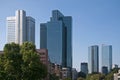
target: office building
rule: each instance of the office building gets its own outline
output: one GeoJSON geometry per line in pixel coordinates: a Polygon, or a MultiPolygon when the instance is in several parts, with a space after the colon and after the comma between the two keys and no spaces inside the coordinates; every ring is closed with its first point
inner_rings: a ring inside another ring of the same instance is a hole
{"type": "Polygon", "coordinates": [[[77,80],[78,74],[77,70],[74,68],[72,68],[72,80],[77,80]]]}
{"type": "Polygon", "coordinates": [[[81,62],[81,72],[86,73],[84,74],[88,74],[88,63],[83,62],[82,64],[81,62]]]}
{"type": "Polygon", "coordinates": [[[107,74],[108,72],[108,67],[104,66],[102,66],[102,72],[103,74],[107,74]]]}
{"type": "Polygon", "coordinates": [[[31,18],[33,17],[27,16],[26,17],[26,12],[23,10],[17,10],[15,14],[15,16],[11,17],[7,17],[7,43],[15,42],[16,43],[21,44],[26,41],[29,41],[35,43],[35,19],[31,18]]]}
{"type": "Polygon", "coordinates": [[[54,63],[61,65],[64,67],[68,67],[72,68],[72,20],[71,16],[64,16],[61,12],[57,10],[53,10],[52,13],[52,17],[49,19],[51,20],[46,23],[41,23],[40,26],[40,48],[44,48],[48,49],[49,55],[48,53],[51,62],[54,63]]]}
{"type": "Polygon", "coordinates": [[[102,45],[102,67],[105,66],[103,67],[108,67],[108,71],[109,73],[112,68],[112,46],[110,45],[102,45]]]}
{"type": "Polygon", "coordinates": [[[7,17],[7,41],[8,43],[15,42],[15,29],[16,17],[7,17]]]}
{"type": "Polygon", "coordinates": [[[88,63],[89,61],[88,65],[89,73],[95,73],[99,72],[99,49],[97,45],[92,45],[94,46],[90,46],[88,49],[88,63]]]}

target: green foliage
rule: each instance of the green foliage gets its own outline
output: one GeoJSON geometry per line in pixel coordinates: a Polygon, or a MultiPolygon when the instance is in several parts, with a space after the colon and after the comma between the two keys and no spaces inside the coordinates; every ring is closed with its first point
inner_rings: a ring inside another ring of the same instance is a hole
{"type": "Polygon", "coordinates": [[[106,75],[100,73],[98,74],[92,73],[94,74],[88,74],[86,80],[113,80],[113,77],[114,73],[117,73],[119,69],[120,68],[116,68],[112,70],[111,71],[111,72],[106,75]]]}
{"type": "Polygon", "coordinates": [[[0,55],[0,80],[40,80],[46,77],[47,75],[47,70],[46,66],[41,63],[40,60],[39,56],[37,54],[35,49],[35,45],[29,42],[27,42],[23,43],[20,47],[19,45],[14,43],[8,44],[5,45],[4,50],[4,55],[0,55]]]}
{"type": "Polygon", "coordinates": [[[63,79],[66,80],[73,80],[70,78],[65,78],[67,79],[63,79]]]}
{"type": "Polygon", "coordinates": [[[117,73],[119,69],[117,68],[114,69],[109,73],[106,75],[105,80],[113,80],[113,77],[114,73],[117,73]]]}
{"type": "Polygon", "coordinates": [[[80,77],[76,80],[85,80],[85,78],[80,77]]]}
{"type": "Polygon", "coordinates": [[[21,78],[21,70],[22,56],[20,53],[20,46],[18,44],[12,43],[10,44],[6,44],[4,48],[4,56],[3,63],[4,61],[3,65],[4,64],[3,68],[4,66],[4,73],[7,74],[6,77],[6,79],[9,79],[7,80],[12,79],[16,79],[16,80],[20,78],[21,78]]]}
{"type": "Polygon", "coordinates": [[[105,75],[104,75],[100,73],[98,74],[88,74],[86,80],[100,80],[104,79],[105,75]]]}
{"type": "Polygon", "coordinates": [[[80,71],[79,73],[78,71],[78,77],[85,78],[86,78],[86,74],[85,73],[80,71]]]}
{"type": "Polygon", "coordinates": [[[49,74],[49,80],[59,80],[59,77],[54,74],[49,74]]]}
{"type": "Polygon", "coordinates": [[[3,64],[4,66],[3,60],[3,58],[4,60],[3,55],[0,54],[0,80],[4,80],[5,76],[6,78],[3,68],[4,70],[3,64]]]}

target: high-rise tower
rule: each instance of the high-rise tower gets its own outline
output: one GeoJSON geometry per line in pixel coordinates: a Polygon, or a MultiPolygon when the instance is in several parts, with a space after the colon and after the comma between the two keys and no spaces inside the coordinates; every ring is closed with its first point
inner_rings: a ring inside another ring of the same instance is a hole
{"type": "MultiPolygon", "coordinates": [[[[105,67],[109,68],[108,69],[108,73],[112,68],[112,45],[102,45],[102,68],[105,67]]],[[[104,72],[103,71],[103,73],[104,73],[104,72]]]]}
{"type": "Polygon", "coordinates": [[[87,49],[89,49],[88,56],[88,60],[89,64],[88,62],[89,73],[99,72],[99,49],[97,45],[93,45],[95,46],[91,46],[87,49]]]}
{"type": "Polygon", "coordinates": [[[16,13],[17,14],[13,17],[7,17],[7,42],[9,43],[14,42],[20,44],[21,44],[26,41],[29,41],[35,43],[35,19],[31,18],[33,17],[26,16],[26,12],[23,10],[17,10],[16,13]]]}
{"type": "Polygon", "coordinates": [[[52,17],[49,19],[51,20],[46,23],[41,23],[40,26],[40,48],[47,48],[48,50],[48,54],[51,61],[51,62],[59,64],[63,66],[64,67],[68,67],[72,68],[72,17],[70,16],[64,16],[61,12],[57,10],[53,10],[52,13],[52,17]]]}

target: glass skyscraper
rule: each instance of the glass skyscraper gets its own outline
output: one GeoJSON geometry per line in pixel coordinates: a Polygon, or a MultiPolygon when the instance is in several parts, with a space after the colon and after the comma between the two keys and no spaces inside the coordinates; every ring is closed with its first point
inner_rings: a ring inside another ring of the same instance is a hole
{"type": "Polygon", "coordinates": [[[35,43],[35,19],[31,18],[33,17],[27,16],[26,17],[26,12],[23,10],[17,10],[16,13],[17,14],[13,17],[7,17],[7,43],[15,42],[16,43],[21,44],[26,41],[29,41],[35,43]]]}
{"type": "Polygon", "coordinates": [[[64,67],[68,67],[72,68],[72,20],[71,16],[64,16],[61,12],[57,10],[53,10],[52,13],[52,17],[49,19],[51,20],[46,23],[41,23],[40,26],[40,48],[47,48],[48,50],[48,54],[51,61],[51,62],[62,65],[64,67]]]}
{"type": "Polygon", "coordinates": [[[112,45],[102,45],[102,68],[105,67],[109,68],[108,69],[108,73],[112,68],[112,45]]]}
{"type": "Polygon", "coordinates": [[[94,46],[90,46],[88,49],[88,65],[89,73],[99,72],[99,49],[97,45],[92,45],[94,46]]]}

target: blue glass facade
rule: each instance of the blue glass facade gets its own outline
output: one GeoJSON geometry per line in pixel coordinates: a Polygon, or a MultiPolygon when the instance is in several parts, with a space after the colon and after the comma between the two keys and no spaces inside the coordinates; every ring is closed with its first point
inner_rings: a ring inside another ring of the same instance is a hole
{"type": "Polygon", "coordinates": [[[47,48],[48,50],[48,54],[51,61],[51,62],[59,64],[63,66],[64,67],[71,67],[72,69],[72,18],[69,16],[65,16],[60,12],[57,10],[53,10],[52,13],[52,17],[51,17],[49,22],[40,24],[40,48],[47,48]]]}
{"type": "Polygon", "coordinates": [[[102,68],[103,66],[108,67],[108,73],[112,68],[112,46],[110,45],[102,45],[102,68]]]}
{"type": "Polygon", "coordinates": [[[99,72],[99,49],[97,45],[93,45],[95,46],[91,46],[87,49],[89,49],[88,52],[89,50],[88,55],[88,63],[89,61],[88,65],[89,73],[99,72]]]}
{"type": "Polygon", "coordinates": [[[40,48],[47,48],[47,27],[45,23],[41,23],[40,26],[40,48]]]}

